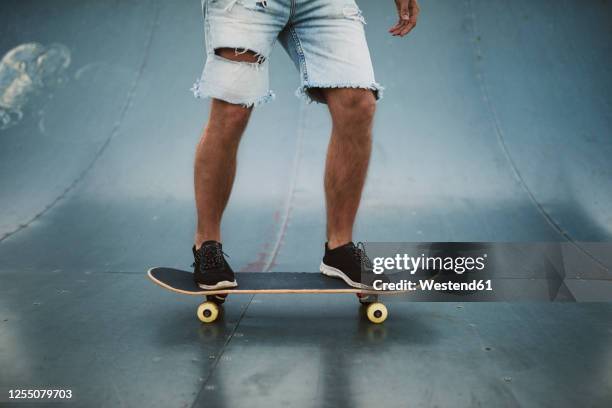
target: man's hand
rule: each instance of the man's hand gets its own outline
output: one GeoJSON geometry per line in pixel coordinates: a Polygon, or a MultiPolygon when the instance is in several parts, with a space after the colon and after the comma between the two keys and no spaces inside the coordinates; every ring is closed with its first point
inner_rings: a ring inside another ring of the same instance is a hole
{"type": "Polygon", "coordinates": [[[399,17],[399,22],[388,30],[394,36],[398,36],[402,37],[409,33],[417,24],[417,19],[420,9],[417,0],[395,0],[397,10],[399,17]]]}

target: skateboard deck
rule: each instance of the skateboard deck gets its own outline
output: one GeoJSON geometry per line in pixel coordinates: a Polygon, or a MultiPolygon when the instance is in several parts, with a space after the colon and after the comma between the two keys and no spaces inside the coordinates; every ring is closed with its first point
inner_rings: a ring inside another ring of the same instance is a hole
{"type": "Polygon", "coordinates": [[[172,268],[156,267],[148,270],[147,275],[154,283],[171,291],[187,295],[206,296],[207,301],[198,308],[198,317],[202,322],[211,323],[219,316],[219,304],[223,303],[226,298],[222,295],[237,294],[331,294],[346,293],[358,295],[360,302],[367,305],[366,314],[369,320],[375,323],[382,323],[386,318],[388,314],[386,307],[378,301],[378,295],[401,294],[405,292],[380,291],[354,288],[349,287],[341,280],[328,277],[318,273],[268,272],[237,272],[235,276],[239,286],[215,290],[205,290],[199,287],[194,281],[192,272],[172,268]]]}

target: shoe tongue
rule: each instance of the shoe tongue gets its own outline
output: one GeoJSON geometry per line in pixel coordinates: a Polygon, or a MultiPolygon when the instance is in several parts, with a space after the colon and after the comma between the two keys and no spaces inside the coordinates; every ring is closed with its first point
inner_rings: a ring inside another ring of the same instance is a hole
{"type": "Polygon", "coordinates": [[[218,242],[213,240],[209,240],[202,243],[199,248],[193,247],[194,254],[197,252],[203,251],[206,248],[216,248],[221,249],[221,243],[218,242]]]}

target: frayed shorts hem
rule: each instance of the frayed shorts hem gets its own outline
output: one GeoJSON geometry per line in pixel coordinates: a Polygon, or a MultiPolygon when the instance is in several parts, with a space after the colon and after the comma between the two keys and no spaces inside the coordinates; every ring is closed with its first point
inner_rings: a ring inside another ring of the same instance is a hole
{"type": "Polygon", "coordinates": [[[240,105],[246,108],[256,107],[269,102],[275,99],[275,94],[270,90],[262,96],[250,98],[241,98],[227,95],[222,92],[217,92],[205,89],[201,80],[196,82],[191,89],[195,98],[199,99],[214,98],[232,104],[240,105]]]}
{"type": "Polygon", "coordinates": [[[318,83],[302,85],[298,88],[295,93],[296,96],[303,99],[308,103],[325,103],[325,102],[311,96],[308,91],[311,89],[315,89],[319,88],[324,89],[340,88],[363,89],[372,90],[377,101],[383,98],[384,87],[376,82],[368,84],[345,83],[335,84],[316,84],[318,83]]]}
{"type": "MultiPolygon", "coordinates": [[[[231,97],[220,92],[206,91],[202,85],[202,81],[197,81],[191,89],[195,98],[200,99],[212,98],[221,100],[229,103],[243,106],[247,108],[254,107],[270,102],[275,99],[275,95],[273,91],[268,91],[265,95],[254,98],[241,98],[231,97]]],[[[372,90],[377,101],[382,100],[385,87],[376,82],[370,84],[355,84],[351,83],[341,84],[310,84],[301,86],[296,90],[295,95],[299,98],[304,99],[308,104],[313,103],[326,103],[323,101],[312,97],[309,93],[309,89],[315,89],[320,88],[325,89],[340,88],[365,89],[372,90]]]]}

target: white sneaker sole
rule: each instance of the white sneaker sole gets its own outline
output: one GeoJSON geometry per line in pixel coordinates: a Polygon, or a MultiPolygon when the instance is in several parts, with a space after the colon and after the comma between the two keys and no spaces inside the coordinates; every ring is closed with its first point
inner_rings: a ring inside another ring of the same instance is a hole
{"type": "Polygon", "coordinates": [[[205,290],[218,290],[230,288],[237,287],[238,285],[236,281],[221,281],[214,285],[212,285],[198,284],[199,287],[205,290]]]}
{"type": "Polygon", "coordinates": [[[361,283],[355,282],[348,277],[345,273],[338,269],[327,265],[321,262],[320,268],[320,272],[325,275],[330,277],[337,278],[341,279],[350,286],[355,288],[362,289],[368,289],[370,290],[374,288],[361,283]]]}

